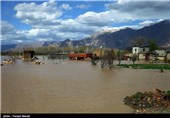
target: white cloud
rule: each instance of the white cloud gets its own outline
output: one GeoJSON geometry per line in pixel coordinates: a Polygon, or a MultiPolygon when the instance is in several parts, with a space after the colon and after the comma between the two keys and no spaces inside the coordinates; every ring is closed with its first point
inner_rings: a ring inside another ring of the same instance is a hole
{"type": "Polygon", "coordinates": [[[142,27],[148,26],[159,22],[163,21],[163,19],[160,19],[156,20],[146,20],[142,22],[139,23],[139,26],[142,27]]]}
{"type": "Polygon", "coordinates": [[[85,9],[89,8],[90,6],[91,5],[80,4],[76,6],[76,8],[85,9]]]}
{"type": "Polygon", "coordinates": [[[94,12],[87,12],[79,16],[78,16],[76,20],[81,23],[84,24],[88,25],[89,26],[95,26],[99,27],[108,26],[112,24],[113,23],[128,21],[133,19],[133,17],[129,15],[129,14],[125,12],[120,14],[118,11],[114,10],[109,10],[111,11],[98,12],[100,13],[94,12]]]}
{"type": "MultiPolygon", "coordinates": [[[[0,35],[1,39],[1,44],[14,44],[20,42],[21,42],[26,39],[28,39],[23,35],[11,24],[5,21],[1,21],[1,37],[0,35]]],[[[27,43],[27,40],[26,41],[27,43]]]]}
{"type": "Polygon", "coordinates": [[[48,36],[49,29],[32,29],[28,31],[28,36],[34,37],[41,36],[48,36]]]}
{"type": "Polygon", "coordinates": [[[108,25],[109,22],[112,21],[111,17],[108,12],[109,11],[103,12],[98,13],[94,12],[90,11],[92,12],[87,12],[83,14],[78,16],[76,20],[78,21],[76,22],[79,22],[83,24],[85,24],[89,26],[104,26],[108,25]]]}
{"type": "Polygon", "coordinates": [[[87,36],[87,35],[95,32],[96,27],[90,27],[86,25],[84,25],[76,21],[78,20],[74,19],[68,19],[64,20],[62,19],[58,19],[62,16],[63,12],[62,13],[61,9],[66,10],[70,10],[73,8],[68,4],[61,4],[61,5],[57,7],[57,3],[55,1],[51,1],[49,2],[44,2],[41,4],[37,4],[33,2],[31,3],[25,3],[19,4],[15,6],[15,10],[17,11],[16,16],[17,18],[21,19],[21,21],[27,24],[31,25],[32,29],[23,31],[18,31],[18,33],[19,33],[30,39],[43,40],[65,40],[66,38],[75,39],[80,39],[85,38],[82,36],[87,36]]]}
{"type": "Polygon", "coordinates": [[[113,18],[113,19],[117,19],[116,18],[118,14],[122,14],[120,18],[119,16],[118,18],[122,19],[122,17],[127,18],[123,21],[129,20],[133,20],[144,19],[142,20],[149,19],[169,19],[170,17],[170,1],[165,1],[155,0],[145,1],[139,0],[141,1],[133,0],[119,0],[116,2],[114,2],[110,4],[107,4],[105,5],[108,10],[111,11],[116,11],[117,13],[113,18]],[[131,16],[130,19],[125,16],[124,17],[124,13],[128,14],[128,16],[131,16]]]}
{"type": "Polygon", "coordinates": [[[14,33],[14,29],[15,30],[13,25],[8,23],[9,22],[3,21],[1,21],[1,34],[10,33],[14,33]]]}
{"type": "MultiPolygon", "coordinates": [[[[134,0],[118,0],[110,4],[106,4],[106,11],[101,12],[89,11],[85,13],[81,14],[74,19],[62,19],[62,15],[64,14],[64,10],[69,10],[74,9],[68,4],[64,4],[64,3],[59,6],[55,1],[44,2],[40,4],[34,2],[30,3],[21,3],[15,6],[16,14],[15,16],[23,22],[31,26],[32,29],[28,30],[16,30],[14,26],[4,21],[2,27],[2,36],[3,41],[20,42],[24,40],[24,42],[29,42],[37,40],[42,41],[60,40],[71,39],[75,40],[84,38],[101,29],[106,30],[112,30],[112,24],[120,22],[125,22],[137,20],[145,20],[138,25],[141,26],[145,26],[151,23],[156,21],[150,19],[166,19],[170,18],[170,2],[165,2],[142,1],[138,2],[134,0]]],[[[80,4],[73,8],[85,9],[89,7],[89,5],[80,4]]],[[[117,27],[114,29],[120,29],[128,27],[137,28],[139,27],[131,25],[132,26],[125,26],[117,27]]]]}
{"type": "Polygon", "coordinates": [[[21,19],[21,21],[27,24],[34,25],[40,24],[52,21],[52,20],[56,20],[58,18],[63,14],[61,10],[56,6],[58,4],[54,1],[50,1],[48,2],[44,2],[41,4],[37,4],[33,2],[31,3],[22,3],[15,6],[14,10],[18,11],[17,12],[15,16],[20,19],[21,19]]]}
{"type": "Polygon", "coordinates": [[[146,20],[146,21],[139,23],[139,25],[146,26],[150,25],[151,24],[155,23],[155,22],[150,20],[146,20]]]}
{"type": "Polygon", "coordinates": [[[71,10],[73,8],[68,4],[63,4],[59,7],[62,9],[67,10],[71,10]]]}

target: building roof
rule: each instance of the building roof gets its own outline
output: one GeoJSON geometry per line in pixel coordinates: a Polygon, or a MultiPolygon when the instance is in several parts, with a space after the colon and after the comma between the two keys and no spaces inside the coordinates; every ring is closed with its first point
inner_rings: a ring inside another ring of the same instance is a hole
{"type": "Polygon", "coordinates": [[[138,46],[141,48],[149,48],[149,45],[140,45],[142,46],[138,46]]]}
{"type": "Polygon", "coordinates": [[[142,45],[140,46],[132,46],[134,47],[145,48],[149,48],[149,46],[147,45],[142,45]]]}

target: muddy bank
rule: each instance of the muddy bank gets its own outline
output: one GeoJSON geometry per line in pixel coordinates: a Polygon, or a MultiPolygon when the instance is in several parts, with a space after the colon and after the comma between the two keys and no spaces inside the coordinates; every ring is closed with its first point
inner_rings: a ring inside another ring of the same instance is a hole
{"type": "Polygon", "coordinates": [[[130,106],[135,109],[136,113],[170,113],[170,90],[166,91],[162,91],[158,89],[155,89],[155,90],[147,92],[147,91],[143,93],[139,92],[138,92],[135,94],[131,96],[128,96],[124,98],[124,102],[125,104],[130,106]]]}

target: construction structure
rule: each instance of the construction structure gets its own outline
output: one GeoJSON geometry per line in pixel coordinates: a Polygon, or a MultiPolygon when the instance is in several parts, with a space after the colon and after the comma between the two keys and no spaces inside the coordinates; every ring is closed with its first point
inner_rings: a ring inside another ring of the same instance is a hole
{"type": "Polygon", "coordinates": [[[93,54],[91,53],[70,53],[69,55],[68,53],[69,59],[76,60],[83,60],[87,58],[92,58],[93,54]]]}
{"type": "Polygon", "coordinates": [[[23,60],[28,60],[28,61],[33,59],[35,54],[35,51],[31,50],[26,50],[24,51],[23,52],[23,60]]]}

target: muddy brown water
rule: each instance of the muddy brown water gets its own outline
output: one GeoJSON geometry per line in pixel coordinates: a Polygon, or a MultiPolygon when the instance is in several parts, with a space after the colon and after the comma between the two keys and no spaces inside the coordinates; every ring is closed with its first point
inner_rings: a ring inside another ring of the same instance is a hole
{"type": "Polygon", "coordinates": [[[3,66],[1,66],[1,112],[4,113],[70,113],[132,113],[135,111],[130,107],[124,104],[123,99],[127,96],[129,96],[139,91],[143,92],[146,91],[151,91],[156,88],[163,90],[170,90],[170,71],[166,70],[162,73],[158,70],[133,69],[121,68],[114,68],[110,70],[106,68],[105,69],[101,69],[99,64],[93,67],[90,62],[86,61],[52,60],[43,59],[44,65],[35,65],[30,62],[26,62],[19,60],[14,64],[6,64],[3,66]]]}

